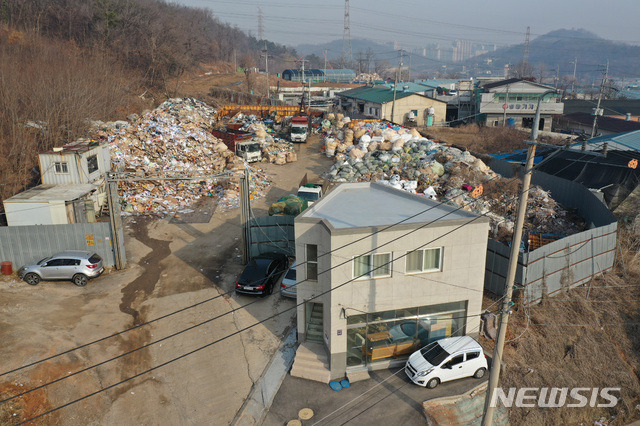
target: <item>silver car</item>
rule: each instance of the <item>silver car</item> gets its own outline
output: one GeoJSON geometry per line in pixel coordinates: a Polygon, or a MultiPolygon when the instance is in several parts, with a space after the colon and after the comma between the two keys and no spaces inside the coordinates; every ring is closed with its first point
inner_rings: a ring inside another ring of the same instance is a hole
{"type": "Polygon", "coordinates": [[[18,271],[18,276],[29,284],[36,285],[42,280],[71,280],[76,286],[85,286],[90,278],[96,278],[104,272],[103,261],[101,257],[94,253],[83,251],[64,251],[53,256],[42,259],[34,265],[23,266],[18,271]]]}
{"type": "Polygon", "coordinates": [[[281,283],[281,292],[282,296],[290,297],[292,298],[296,298],[296,283],[297,285],[296,276],[296,263],[294,262],[290,267],[284,277],[281,283]]]}

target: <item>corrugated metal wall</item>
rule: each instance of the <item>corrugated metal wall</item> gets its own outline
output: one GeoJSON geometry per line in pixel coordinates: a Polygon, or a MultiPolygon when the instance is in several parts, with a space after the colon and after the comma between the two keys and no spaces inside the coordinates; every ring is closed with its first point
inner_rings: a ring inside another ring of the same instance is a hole
{"type": "Polygon", "coordinates": [[[281,252],[291,256],[295,256],[294,217],[285,215],[258,217],[254,218],[249,221],[251,243],[250,250],[250,258],[260,254],[270,252],[281,252]]]}
{"type": "MultiPolygon", "coordinates": [[[[533,171],[532,183],[550,191],[553,198],[565,207],[575,208],[580,216],[584,218],[589,229],[583,232],[566,237],[527,253],[520,253],[515,283],[525,287],[521,294],[526,304],[535,304],[540,302],[542,298],[559,294],[563,290],[586,283],[595,275],[611,269],[614,263],[617,244],[617,222],[615,217],[597,197],[582,185],[541,172],[533,171]]],[[[499,295],[504,295],[510,247],[494,240],[489,240],[485,276],[485,289],[499,295]]],[[[496,172],[507,178],[522,174],[522,167],[502,160],[494,159],[485,159],[488,165],[496,172]]]]}
{"type": "MultiPolygon", "coordinates": [[[[113,240],[110,223],[83,223],[81,224],[24,226],[0,227],[0,261],[11,261],[15,269],[27,264],[36,262],[43,258],[64,250],[84,250],[94,252],[100,255],[103,259],[105,267],[115,266],[115,259],[112,244],[113,240]]],[[[120,240],[124,241],[122,231],[120,240]]]]}

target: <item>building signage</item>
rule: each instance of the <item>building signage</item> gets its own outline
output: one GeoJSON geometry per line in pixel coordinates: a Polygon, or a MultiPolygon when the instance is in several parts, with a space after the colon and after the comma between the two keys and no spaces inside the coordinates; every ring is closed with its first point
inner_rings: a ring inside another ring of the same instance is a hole
{"type": "Polygon", "coordinates": [[[526,110],[535,110],[536,107],[535,104],[522,104],[518,103],[516,104],[504,104],[503,103],[502,108],[506,110],[508,109],[513,110],[521,110],[519,109],[526,110]]]}

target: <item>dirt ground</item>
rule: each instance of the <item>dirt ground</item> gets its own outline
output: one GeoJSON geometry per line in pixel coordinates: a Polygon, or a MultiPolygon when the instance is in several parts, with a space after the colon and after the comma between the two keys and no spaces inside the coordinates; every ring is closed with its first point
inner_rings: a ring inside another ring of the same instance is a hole
{"type": "MultiPolygon", "coordinates": [[[[33,288],[13,277],[0,281],[0,356],[1,362],[0,374],[146,322],[194,304],[199,305],[168,317],[24,369],[0,376],[0,400],[61,378],[58,382],[0,404],[0,424],[15,424],[74,401],[78,401],[36,420],[31,424],[229,424],[280,343],[282,337],[294,323],[295,310],[200,350],[203,346],[234,333],[295,304],[277,294],[262,299],[235,295],[233,291],[236,278],[242,271],[239,209],[216,211],[207,223],[185,223],[179,220],[125,217],[127,269],[107,273],[80,289],[69,282],[43,282],[33,288]],[[133,350],[193,326],[190,330],[139,350],[133,350]],[[90,367],[129,351],[133,352],[94,368],[90,367]],[[195,351],[175,361],[170,360],[195,351]],[[134,380],[123,380],[139,374],[134,380]]],[[[313,179],[328,169],[332,161],[320,154],[320,139],[314,136],[308,143],[296,145],[300,161],[280,166],[262,163],[256,165],[271,176],[273,183],[265,197],[251,202],[256,215],[265,215],[268,205],[284,194],[291,193],[306,172],[313,179]]]]}

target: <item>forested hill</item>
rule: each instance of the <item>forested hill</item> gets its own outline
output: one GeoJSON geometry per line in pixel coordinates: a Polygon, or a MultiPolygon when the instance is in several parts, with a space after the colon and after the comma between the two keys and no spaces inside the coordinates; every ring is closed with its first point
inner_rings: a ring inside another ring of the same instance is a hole
{"type": "Polygon", "coordinates": [[[207,10],[183,6],[159,0],[6,0],[0,2],[0,18],[13,29],[34,31],[40,35],[73,41],[78,47],[95,49],[109,54],[128,67],[143,71],[147,84],[161,86],[170,78],[201,62],[225,61],[232,64],[235,57],[239,66],[254,66],[259,63],[260,51],[267,44],[270,57],[276,61],[280,58],[289,60],[296,52],[281,45],[259,40],[246,34],[237,28],[221,22],[207,10]]]}

